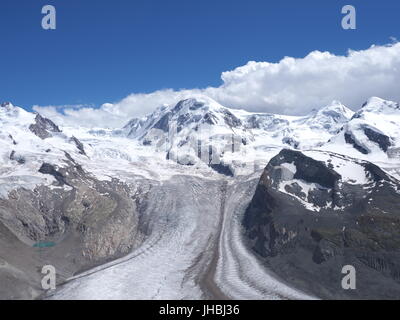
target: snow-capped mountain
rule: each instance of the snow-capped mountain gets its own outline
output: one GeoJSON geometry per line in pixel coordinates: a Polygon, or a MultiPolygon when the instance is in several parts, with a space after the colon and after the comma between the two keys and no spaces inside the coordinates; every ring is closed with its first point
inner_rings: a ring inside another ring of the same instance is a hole
{"type": "Polygon", "coordinates": [[[337,145],[347,145],[348,149],[352,148],[357,151],[354,155],[364,154],[365,155],[372,154],[376,157],[395,157],[399,150],[400,144],[400,108],[398,103],[383,100],[374,96],[366,102],[359,111],[356,112],[346,124],[338,135],[332,139],[330,143],[334,149],[337,145]]]}
{"type": "Polygon", "coordinates": [[[34,187],[39,182],[45,184],[52,184],[51,177],[40,174],[39,170],[43,163],[48,162],[60,167],[65,167],[68,160],[67,154],[72,156],[78,160],[82,158],[84,151],[83,146],[77,138],[65,134],[50,120],[43,117],[39,114],[28,112],[21,108],[14,106],[10,103],[3,103],[0,107],[0,157],[1,161],[0,174],[0,195],[4,196],[16,186],[24,181],[24,188],[34,187]],[[18,183],[14,182],[18,176],[18,183]]]}
{"type": "Polygon", "coordinates": [[[207,97],[180,101],[174,107],[162,107],[143,119],[132,119],[122,130],[128,138],[138,139],[142,144],[155,147],[158,151],[165,152],[166,158],[174,160],[180,164],[193,165],[200,160],[212,166],[221,164],[225,152],[239,151],[242,145],[245,145],[254,139],[253,135],[233,112],[207,97]]]}
{"type": "Polygon", "coordinates": [[[331,134],[336,134],[339,129],[353,117],[354,112],[339,102],[334,100],[331,104],[324,107],[318,110],[316,110],[307,117],[304,124],[311,129],[324,131],[325,130],[331,134]]]}
{"type": "Polygon", "coordinates": [[[121,130],[116,130],[113,134],[120,134],[139,141],[144,145],[153,146],[157,151],[165,152],[167,158],[172,159],[181,164],[192,165],[198,162],[199,160],[217,169],[227,173],[237,172],[237,167],[233,163],[239,163],[239,168],[245,161],[254,162],[258,156],[269,151],[267,150],[288,146],[298,149],[316,147],[326,142],[342,128],[354,114],[350,109],[335,101],[331,104],[313,112],[306,116],[299,117],[269,114],[252,113],[241,110],[235,110],[224,107],[208,97],[199,97],[181,101],[174,106],[164,106],[158,109],[153,113],[141,119],[133,119],[121,130]]]}
{"type": "Polygon", "coordinates": [[[324,143],[347,123],[354,113],[349,109],[337,101],[333,101],[332,103],[318,110],[315,110],[308,115],[300,117],[265,114],[254,114],[244,115],[249,128],[252,128],[259,135],[265,139],[265,133],[274,139],[271,144],[290,146],[294,148],[310,148],[315,147],[324,143]]]}

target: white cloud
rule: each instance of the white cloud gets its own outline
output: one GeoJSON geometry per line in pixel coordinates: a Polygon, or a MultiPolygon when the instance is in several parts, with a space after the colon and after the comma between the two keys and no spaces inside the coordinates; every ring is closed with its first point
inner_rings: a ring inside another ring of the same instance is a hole
{"type": "Polygon", "coordinates": [[[105,104],[98,109],[90,108],[63,108],[64,114],[54,107],[44,107],[34,106],[35,110],[53,119],[60,124],[118,127],[122,126],[128,119],[146,114],[163,104],[173,104],[182,99],[193,95],[204,94],[214,99],[223,105],[233,108],[240,108],[252,111],[270,112],[294,115],[304,114],[315,108],[321,107],[334,100],[338,100],[351,108],[356,109],[370,96],[379,96],[383,98],[398,101],[400,100],[400,42],[385,46],[373,46],[367,50],[357,51],[350,50],[346,56],[337,56],[328,52],[315,51],[302,58],[286,57],[277,63],[261,62],[249,62],[244,66],[222,73],[223,84],[219,87],[214,88],[183,90],[177,91],[171,90],[162,90],[147,94],[133,94],[114,104],[105,104]]]}
{"type": "Polygon", "coordinates": [[[118,102],[113,104],[109,103],[105,103],[100,108],[86,107],[42,106],[33,106],[34,110],[51,119],[58,124],[63,125],[68,125],[72,126],[79,125],[89,127],[102,127],[117,128],[121,127],[125,124],[132,118],[137,117],[141,117],[151,112],[158,107],[164,105],[172,105],[183,99],[197,94],[201,94],[202,91],[197,89],[176,91],[170,89],[157,91],[147,94],[132,94],[118,102]]]}

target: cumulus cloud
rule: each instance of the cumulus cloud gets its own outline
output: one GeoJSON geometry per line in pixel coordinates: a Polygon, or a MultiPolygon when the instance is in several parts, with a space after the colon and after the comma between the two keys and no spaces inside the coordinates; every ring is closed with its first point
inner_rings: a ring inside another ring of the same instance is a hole
{"type": "Polygon", "coordinates": [[[131,119],[137,117],[141,117],[148,114],[157,108],[164,105],[173,105],[183,99],[194,96],[203,94],[203,90],[196,89],[175,91],[171,89],[161,90],[146,94],[142,93],[138,94],[132,94],[116,103],[105,103],[99,108],[87,107],[46,106],[33,106],[34,110],[51,119],[55,122],[60,125],[74,126],[78,125],[88,127],[97,127],[118,128],[124,125],[131,119]]]}
{"type": "Polygon", "coordinates": [[[98,108],[64,108],[35,106],[34,109],[62,125],[77,125],[117,127],[121,126],[130,118],[142,116],[149,113],[159,106],[174,104],[180,100],[195,95],[203,94],[210,97],[227,107],[259,112],[269,112],[292,115],[301,115],[323,106],[336,99],[353,109],[357,109],[369,96],[379,96],[383,98],[398,101],[400,100],[400,43],[396,42],[385,46],[373,46],[366,50],[356,51],[350,50],[346,56],[339,56],[326,52],[314,51],[303,58],[284,57],[279,63],[259,62],[252,61],[231,71],[223,72],[221,77],[223,84],[219,87],[211,87],[203,89],[192,89],[176,91],[171,89],[158,91],[148,94],[133,94],[114,104],[107,103],[98,108]]]}

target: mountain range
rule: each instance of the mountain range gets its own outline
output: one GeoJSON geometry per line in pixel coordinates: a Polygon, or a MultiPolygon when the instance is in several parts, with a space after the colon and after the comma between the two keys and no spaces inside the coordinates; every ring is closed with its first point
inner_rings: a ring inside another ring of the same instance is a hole
{"type": "Polygon", "coordinates": [[[400,292],[400,107],[398,103],[372,97],[355,112],[337,101],[303,116],[289,116],[230,109],[205,96],[198,96],[163,106],[143,118],[131,119],[120,129],[57,126],[52,120],[7,103],[0,105],[0,299],[90,299],[94,298],[183,299],[233,299],[372,298],[399,299],[400,292]],[[41,287],[41,265],[56,266],[58,290],[45,293],[41,287]],[[342,268],[351,264],[357,271],[357,290],[344,290],[341,286],[342,268]]]}

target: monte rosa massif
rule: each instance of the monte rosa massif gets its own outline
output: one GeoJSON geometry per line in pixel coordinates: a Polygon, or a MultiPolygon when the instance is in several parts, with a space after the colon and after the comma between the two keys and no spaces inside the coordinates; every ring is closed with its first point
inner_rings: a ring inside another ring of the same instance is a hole
{"type": "Polygon", "coordinates": [[[0,105],[0,298],[6,299],[400,299],[400,104],[372,97],[355,112],[336,101],[305,116],[288,116],[229,109],[203,95],[159,108],[144,118],[131,120],[122,128],[91,128],[59,126],[51,120],[8,103],[0,105]],[[44,291],[41,285],[42,269],[46,265],[53,265],[57,272],[57,290],[44,291]],[[357,273],[357,290],[344,290],[341,285],[344,265],[352,265],[357,273]]]}

